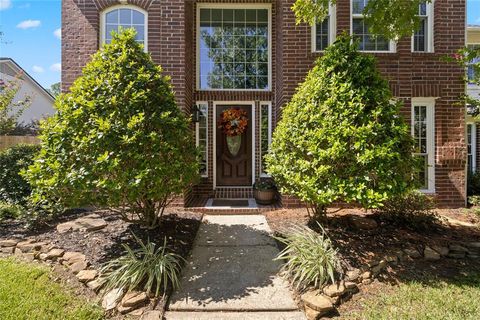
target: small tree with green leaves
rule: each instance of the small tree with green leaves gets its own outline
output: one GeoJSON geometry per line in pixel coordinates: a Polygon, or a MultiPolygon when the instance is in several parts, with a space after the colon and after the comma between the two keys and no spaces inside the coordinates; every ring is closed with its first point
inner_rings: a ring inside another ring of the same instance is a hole
{"type": "Polygon", "coordinates": [[[52,84],[48,90],[51,95],[55,97],[57,97],[61,92],[61,83],[59,82],[52,84]]]}
{"type": "Polygon", "coordinates": [[[356,45],[350,37],[342,36],[333,45],[328,47],[284,109],[282,117],[273,135],[270,154],[266,157],[268,171],[275,179],[284,193],[294,195],[310,205],[317,214],[324,214],[327,208],[332,202],[339,201],[358,204],[366,208],[375,208],[394,195],[401,194],[413,188],[413,170],[417,162],[412,155],[413,149],[413,141],[407,125],[399,114],[401,103],[394,101],[387,82],[380,75],[376,68],[376,61],[373,56],[361,54],[356,49],[356,45]]]}
{"type": "Polygon", "coordinates": [[[32,201],[50,199],[71,207],[91,204],[116,208],[124,218],[154,228],[158,225],[165,208],[174,195],[182,193],[197,177],[199,169],[198,157],[188,119],[176,104],[169,77],[163,75],[161,67],[154,64],[149,54],[143,51],[143,46],[136,42],[134,30],[128,29],[119,34],[114,34],[112,42],[103,46],[93,57],[83,70],[83,75],[76,80],[68,93],[58,96],[55,105],[58,112],[42,124],[41,144],[42,149],[35,162],[25,174],[33,187],[32,201]]]}
{"type": "Polygon", "coordinates": [[[30,97],[26,95],[20,100],[16,99],[18,93],[21,87],[21,76],[17,75],[14,79],[5,81],[5,80],[0,79],[0,135],[6,135],[11,133],[15,129],[19,117],[21,116],[25,109],[31,105],[30,97]]]}

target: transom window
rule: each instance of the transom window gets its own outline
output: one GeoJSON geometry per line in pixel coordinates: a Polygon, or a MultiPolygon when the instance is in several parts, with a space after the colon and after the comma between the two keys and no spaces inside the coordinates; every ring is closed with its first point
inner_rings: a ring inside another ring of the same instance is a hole
{"type": "Polygon", "coordinates": [[[220,89],[266,90],[270,88],[269,81],[269,8],[241,9],[230,8],[199,8],[199,32],[198,36],[199,46],[199,67],[198,86],[200,90],[220,89]]]}
{"type": "Polygon", "coordinates": [[[368,26],[364,18],[363,11],[369,0],[352,0],[352,33],[355,37],[359,39],[359,50],[364,51],[390,51],[391,48],[390,41],[385,38],[381,36],[370,33],[368,26]]]}
{"type": "Polygon", "coordinates": [[[146,36],[147,32],[146,27],[146,14],[139,9],[135,9],[130,7],[122,7],[121,8],[117,8],[105,12],[103,20],[104,22],[103,29],[102,42],[106,43],[110,43],[112,37],[111,35],[112,31],[118,32],[120,28],[126,29],[130,28],[134,28],[137,32],[136,39],[137,42],[144,44],[145,48],[146,48],[147,41],[146,36]]]}

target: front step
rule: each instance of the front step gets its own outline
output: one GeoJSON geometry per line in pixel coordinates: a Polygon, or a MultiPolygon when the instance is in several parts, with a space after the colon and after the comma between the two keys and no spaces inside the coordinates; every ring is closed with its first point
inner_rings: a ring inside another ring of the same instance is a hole
{"type": "Polygon", "coordinates": [[[260,205],[256,203],[255,199],[251,198],[209,198],[206,202],[204,206],[200,206],[192,207],[188,208],[188,210],[216,215],[254,214],[258,214],[262,212],[270,211],[275,210],[280,208],[278,204],[268,205],[260,205]]]}

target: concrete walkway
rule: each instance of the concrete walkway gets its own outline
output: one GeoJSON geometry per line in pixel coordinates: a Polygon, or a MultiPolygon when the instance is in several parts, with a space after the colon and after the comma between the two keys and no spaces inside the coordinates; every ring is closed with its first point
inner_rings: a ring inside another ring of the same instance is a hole
{"type": "Polygon", "coordinates": [[[279,262],[273,261],[278,252],[275,242],[270,236],[271,231],[263,215],[227,215],[223,216],[205,215],[196,238],[194,249],[182,276],[180,289],[174,293],[170,300],[169,311],[165,314],[166,319],[190,319],[194,320],[213,319],[230,319],[241,320],[245,319],[294,320],[305,320],[303,313],[299,311],[286,282],[277,275],[280,266],[279,262]]]}

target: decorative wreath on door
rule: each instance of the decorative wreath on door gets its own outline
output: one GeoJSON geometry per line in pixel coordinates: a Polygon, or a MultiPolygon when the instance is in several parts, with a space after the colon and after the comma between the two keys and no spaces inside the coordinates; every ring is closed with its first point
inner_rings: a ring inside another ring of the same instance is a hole
{"type": "Polygon", "coordinates": [[[219,120],[218,127],[223,131],[226,136],[232,137],[242,135],[245,131],[248,124],[248,120],[247,113],[244,109],[236,108],[232,107],[223,111],[219,120]]]}

